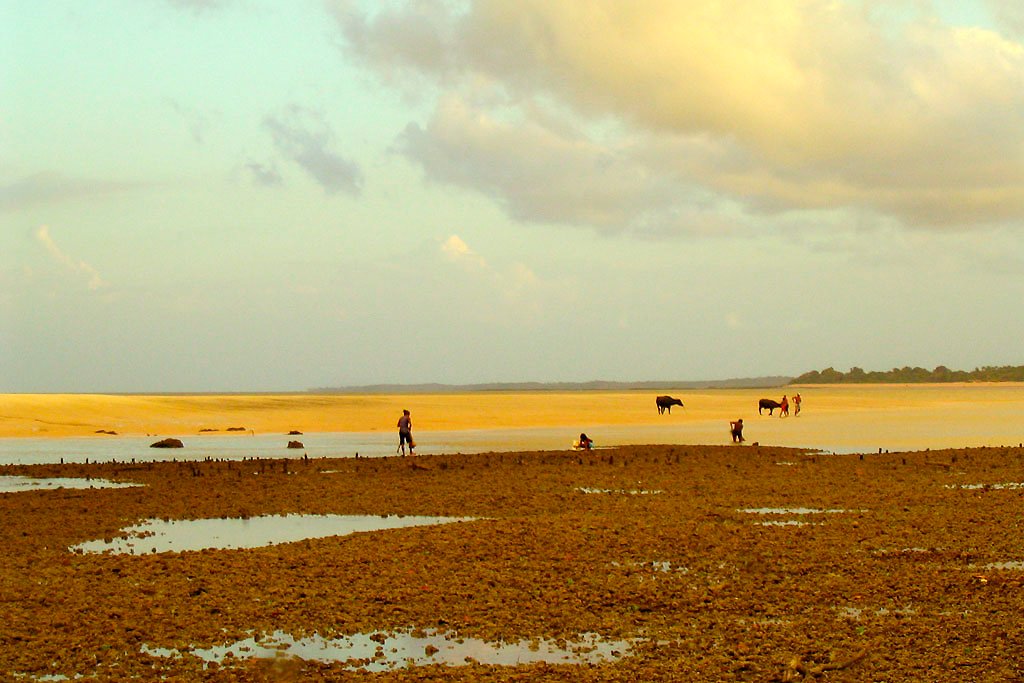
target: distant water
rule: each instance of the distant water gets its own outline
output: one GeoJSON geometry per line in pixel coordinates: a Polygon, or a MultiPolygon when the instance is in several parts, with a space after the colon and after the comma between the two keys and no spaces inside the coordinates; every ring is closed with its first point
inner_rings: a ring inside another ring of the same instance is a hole
{"type": "MultiPolygon", "coordinates": [[[[0,464],[46,464],[100,462],[137,462],[171,460],[198,461],[207,459],[238,460],[253,458],[327,458],[392,456],[396,454],[397,434],[381,432],[331,432],[291,436],[283,434],[256,434],[178,436],[185,446],[179,449],[150,448],[150,444],[160,440],[162,436],[97,436],[66,438],[0,438],[0,464]],[[288,440],[298,440],[304,445],[302,449],[287,449],[288,440]]],[[[518,428],[514,429],[416,432],[418,454],[442,454],[544,450],[569,450],[577,434],[563,428],[518,428]]],[[[691,433],[671,426],[623,426],[602,428],[601,433],[591,433],[597,447],[634,444],[727,444],[727,435],[691,433]]],[[[830,448],[827,444],[781,444],[837,452],[859,452],[859,447],[830,448]]],[[[863,450],[869,451],[873,448],[866,443],[863,450]]]]}
{"type": "MultiPolygon", "coordinates": [[[[185,446],[179,449],[151,448],[151,444],[164,438],[155,436],[98,436],[67,438],[0,438],[0,464],[42,464],[100,462],[135,462],[166,460],[195,461],[208,459],[239,460],[252,458],[351,457],[382,457],[396,454],[397,434],[377,432],[335,432],[298,435],[268,434],[206,435],[178,436],[185,446]],[[298,440],[305,446],[300,449],[287,449],[289,440],[298,440]]],[[[510,429],[417,433],[418,452],[422,454],[466,453],[536,449],[567,449],[571,444],[573,435],[563,430],[510,429]]]]}

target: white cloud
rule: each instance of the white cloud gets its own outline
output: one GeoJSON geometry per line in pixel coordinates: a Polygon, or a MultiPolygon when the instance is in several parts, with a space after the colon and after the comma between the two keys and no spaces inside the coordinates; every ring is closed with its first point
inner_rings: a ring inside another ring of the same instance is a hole
{"type": "MultiPolygon", "coordinates": [[[[319,184],[329,194],[343,192],[355,196],[360,195],[363,179],[360,167],[333,150],[334,135],[321,114],[293,106],[281,115],[267,116],[264,120],[264,126],[270,133],[275,146],[282,155],[294,162],[319,184]]],[[[262,184],[270,184],[267,179],[273,180],[273,175],[265,172],[268,167],[258,165],[250,168],[262,184]]]]}
{"type": "Polygon", "coordinates": [[[654,226],[674,221],[693,204],[694,194],[670,167],[659,176],[624,142],[617,149],[592,141],[580,131],[573,131],[566,122],[542,118],[510,124],[495,118],[452,95],[444,99],[426,129],[412,123],[402,135],[400,148],[409,158],[421,164],[431,179],[477,189],[502,204],[512,217],[526,221],[588,225],[607,231],[631,230],[648,233],[654,226]]]}
{"type": "Polygon", "coordinates": [[[486,268],[487,266],[485,259],[475,252],[457,235],[453,234],[441,244],[441,250],[450,260],[480,268],[486,268]]]}
{"type": "Polygon", "coordinates": [[[185,10],[189,10],[198,14],[199,13],[208,10],[216,9],[227,5],[229,0],[166,0],[168,4],[175,8],[185,10]]]}
{"type": "Polygon", "coordinates": [[[553,304],[560,305],[572,289],[561,282],[548,281],[538,275],[528,266],[520,262],[502,263],[493,265],[482,255],[473,250],[460,236],[452,234],[440,244],[440,251],[445,259],[459,267],[460,277],[466,278],[465,287],[471,289],[480,299],[482,307],[479,312],[482,319],[507,325],[513,323],[524,324],[541,320],[553,304]]]}
{"type": "Polygon", "coordinates": [[[1004,29],[1011,35],[1019,39],[1024,37],[1024,6],[1017,0],[987,0],[986,4],[990,7],[997,20],[1004,29]]]}
{"type": "Polygon", "coordinates": [[[245,168],[251,175],[255,182],[259,185],[266,187],[278,187],[283,185],[284,181],[279,171],[274,163],[264,164],[252,161],[245,164],[245,168]]]}
{"type": "MultiPolygon", "coordinates": [[[[434,179],[472,187],[497,200],[517,220],[594,225],[597,229],[659,232],[688,230],[687,212],[710,202],[754,212],[841,208],[884,216],[908,225],[961,227],[984,223],[1019,221],[1024,215],[1024,156],[1019,133],[1024,126],[1024,46],[991,30],[941,25],[932,13],[878,13],[859,3],[822,0],[715,1],[622,3],[618,0],[544,0],[449,2],[420,0],[363,14],[346,2],[333,5],[350,52],[391,82],[403,74],[432,79],[442,96],[430,123],[410,125],[403,137],[404,150],[434,179]],[[538,103],[566,112],[573,125],[551,126],[539,114],[538,103]]],[[[1008,26],[1021,17],[1008,3],[992,1],[1008,26]]]]}
{"type": "Polygon", "coordinates": [[[96,269],[84,261],[73,258],[62,251],[57,245],[50,234],[49,227],[42,224],[36,231],[37,240],[54,260],[72,271],[81,275],[87,279],[87,285],[89,289],[94,290],[100,289],[108,284],[102,278],[96,269]]]}
{"type": "Polygon", "coordinates": [[[0,186],[0,211],[15,211],[35,206],[52,204],[82,198],[89,198],[123,191],[131,186],[125,183],[69,177],[55,172],[40,172],[0,186]]]}
{"type": "Polygon", "coordinates": [[[168,99],[168,105],[182,120],[186,126],[193,141],[197,144],[201,145],[205,143],[211,124],[211,115],[197,108],[185,105],[172,99],[168,99]]]}

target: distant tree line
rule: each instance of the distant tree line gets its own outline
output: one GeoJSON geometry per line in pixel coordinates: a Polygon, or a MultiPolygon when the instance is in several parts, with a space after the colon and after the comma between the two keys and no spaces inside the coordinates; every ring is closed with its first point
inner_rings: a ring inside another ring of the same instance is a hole
{"type": "Polygon", "coordinates": [[[1024,382],[1024,366],[988,366],[977,368],[972,371],[953,370],[941,365],[931,370],[919,367],[909,367],[897,368],[887,371],[873,371],[867,372],[858,367],[853,367],[845,373],[830,367],[820,371],[812,371],[801,375],[792,380],[793,384],[888,383],[935,383],[958,382],[1024,382]]]}

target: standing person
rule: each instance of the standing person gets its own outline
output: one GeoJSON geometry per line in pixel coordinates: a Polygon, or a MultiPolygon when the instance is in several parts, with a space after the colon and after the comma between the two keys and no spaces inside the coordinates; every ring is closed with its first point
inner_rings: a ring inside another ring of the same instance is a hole
{"type": "Polygon", "coordinates": [[[789,404],[788,399],[786,395],[784,395],[780,403],[780,417],[784,417],[789,415],[789,404]]]}
{"type": "Polygon", "coordinates": [[[730,422],[730,432],[734,443],[741,443],[745,440],[742,433],[743,429],[743,420],[741,418],[730,422]]]}
{"type": "Polygon", "coordinates": [[[801,409],[801,405],[802,399],[799,393],[796,393],[793,398],[794,408],[794,416],[799,416],[801,409]]]}
{"type": "Polygon", "coordinates": [[[405,455],[405,444],[408,443],[409,447],[409,455],[414,455],[413,450],[415,447],[411,432],[412,426],[410,410],[403,410],[403,415],[398,421],[397,425],[399,432],[399,438],[400,440],[398,449],[404,457],[405,455]]]}

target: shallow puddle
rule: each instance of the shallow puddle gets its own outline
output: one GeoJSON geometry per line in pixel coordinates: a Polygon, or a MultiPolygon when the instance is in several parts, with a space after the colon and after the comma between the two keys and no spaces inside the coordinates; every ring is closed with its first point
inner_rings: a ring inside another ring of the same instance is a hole
{"type": "Polygon", "coordinates": [[[749,508],[737,510],[740,512],[751,514],[770,515],[800,515],[823,514],[835,514],[849,512],[849,510],[841,509],[828,509],[802,508],[776,508],[766,507],[764,508],[749,508]]]}
{"type": "Polygon", "coordinates": [[[945,488],[951,489],[974,490],[1014,490],[1024,488],[1024,483],[1020,482],[1002,482],[1004,483],[982,484],[974,484],[946,485],[945,488]]]}
{"type": "MultiPolygon", "coordinates": [[[[209,662],[222,662],[227,658],[239,659],[292,657],[310,661],[347,663],[347,669],[375,672],[433,664],[456,666],[472,663],[507,666],[538,662],[554,664],[590,664],[613,661],[627,655],[631,644],[626,641],[606,641],[593,634],[584,634],[572,641],[541,639],[511,643],[501,642],[493,643],[452,634],[415,630],[390,633],[358,634],[327,639],[317,635],[299,639],[280,631],[258,639],[254,637],[231,644],[204,649],[189,649],[187,653],[209,662]]],[[[142,653],[164,657],[184,657],[178,650],[143,646],[142,653]]]]}
{"type": "Polygon", "coordinates": [[[690,572],[686,566],[678,565],[674,565],[668,561],[632,562],[621,563],[614,560],[609,564],[614,567],[619,567],[626,566],[631,568],[644,569],[651,568],[654,572],[665,573],[671,573],[676,572],[685,574],[690,572]]]}
{"type": "Polygon", "coordinates": [[[986,564],[981,567],[982,569],[993,570],[991,569],[1000,570],[1010,570],[1017,571],[1024,570],[1024,561],[1018,560],[1014,560],[1012,561],[1003,561],[986,564]]]}
{"type": "Polygon", "coordinates": [[[918,614],[918,610],[910,607],[898,608],[891,609],[883,607],[872,610],[865,608],[848,606],[846,607],[837,607],[836,611],[838,618],[857,621],[865,617],[883,617],[895,615],[902,617],[909,617],[918,614]]]}
{"type": "Polygon", "coordinates": [[[605,494],[628,495],[654,495],[664,493],[662,490],[624,489],[608,489],[585,487],[577,487],[577,490],[585,494],[605,494]]]}
{"type": "Polygon", "coordinates": [[[138,486],[138,484],[116,482],[99,479],[71,478],[41,478],[21,476],[0,476],[0,493],[16,492],[36,490],[81,489],[106,488],[124,488],[138,486]]]}
{"type": "Polygon", "coordinates": [[[845,509],[824,509],[799,507],[791,508],[776,508],[766,507],[764,508],[751,508],[739,509],[738,512],[749,514],[764,516],[772,515],[777,516],[795,516],[799,519],[774,519],[755,522],[755,524],[763,526],[794,527],[818,525],[822,522],[809,522],[801,519],[811,515],[824,515],[851,512],[845,509]]]}
{"type": "Polygon", "coordinates": [[[108,540],[87,541],[69,548],[72,552],[130,554],[194,551],[208,549],[228,549],[251,548],[318,538],[349,535],[353,533],[471,521],[476,518],[415,516],[307,515],[292,514],[254,517],[245,519],[231,518],[168,521],[152,519],[124,529],[125,536],[108,540]]]}

